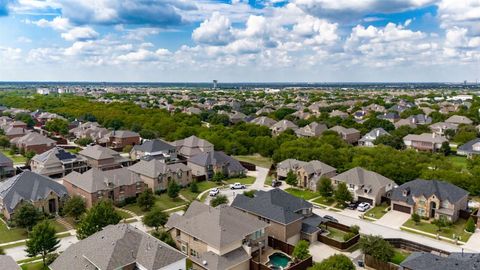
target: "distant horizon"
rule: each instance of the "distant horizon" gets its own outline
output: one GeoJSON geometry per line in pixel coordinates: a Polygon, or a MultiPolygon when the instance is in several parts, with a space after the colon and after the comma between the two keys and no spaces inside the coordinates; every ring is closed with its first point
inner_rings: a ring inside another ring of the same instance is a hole
{"type": "MultiPolygon", "coordinates": [[[[451,84],[455,85],[459,84],[464,85],[465,81],[223,81],[218,81],[218,85],[227,84],[229,85],[234,84],[286,84],[290,85],[301,84],[310,84],[314,85],[329,84],[355,84],[359,85],[364,84],[451,84]]],[[[56,84],[75,83],[84,84],[88,83],[99,84],[213,84],[213,81],[112,81],[82,80],[74,81],[76,80],[68,81],[69,80],[62,81],[60,80],[56,81],[44,80],[46,81],[26,80],[11,81],[9,80],[0,80],[0,84],[16,83],[25,84],[31,83],[34,84],[56,84]]],[[[480,81],[466,81],[467,85],[480,85],[480,81]]]]}

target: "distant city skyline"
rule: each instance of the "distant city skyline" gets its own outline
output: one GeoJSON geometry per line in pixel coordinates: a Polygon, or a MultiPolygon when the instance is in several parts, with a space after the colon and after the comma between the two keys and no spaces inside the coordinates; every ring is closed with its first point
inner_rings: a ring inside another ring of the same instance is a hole
{"type": "Polygon", "coordinates": [[[243,0],[142,0],[0,0],[0,81],[75,81],[118,82],[211,82],[218,80],[219,85],[226,82],[452,82],[461,83],[465,80],[472,83],[480,79],[480,2],[476,0],[268,0],[249,1],[243,0]]]}

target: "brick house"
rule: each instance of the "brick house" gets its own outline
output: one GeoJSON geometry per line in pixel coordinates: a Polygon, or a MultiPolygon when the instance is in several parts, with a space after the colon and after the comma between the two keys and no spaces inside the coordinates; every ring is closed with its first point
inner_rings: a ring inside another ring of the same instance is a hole
{"type": "Polygon", "coordinates": [[[154,191],[161,190],[166,190],[170,181],[174,181],[181,186],[186,186],[192,182],[192,176],[191,169],[185,165],[181,163],[167,164],[162,162],[158,160],[152,160],[148,161],[143,160],[127,168],[130,171],[138,176],[148,187],[154,191]]]}
{"type": "Polygon", "coordinates": [[[116,131],[115,130],[106,135],[109,139],[108,147],[109,145],[113,148],[123,149],[124,147],[128,145],[132,146],[140,144],[140,135],[137,133],[132,131],[122,130],[118,130],[116,131]]]}
{"type": "Polygon", "coordinates": [[[89,146],[84,149],[78,153],[82,157],[86,158],[88,166],[94,168],[105,170],[119,168],[123,166],[127,166],[132,162],[128,159],[123,157],[117,152],[111,149],[98,145],[89,146]]]}
{"type": "Polygon", "coordinates": [[[307,162],[301,161],[294,159],[288,159],[281,162],[277,164],[277,176],[278,180],[283,180],[288,176],[288,172],[292,171],[297,177],[298,183],[296,184],[300,187],[309,189],[313,191],[317,191],[317,184],[321,177],[331,178],[336,175],[336,169],[328,165],[317,160],[307,162]]]}
{"type": "Polygon", "coordinates": [[[31,151],[37,153],[35,154],[40,154],[49,150],[56,146],[56,141],[53,140],[38,133],[34,132],[30,132],[25,135],[21,137],[12,138],[11,143],[16,145],[17,148],[22,149],[26,152],[30,152],[31,151]]]}

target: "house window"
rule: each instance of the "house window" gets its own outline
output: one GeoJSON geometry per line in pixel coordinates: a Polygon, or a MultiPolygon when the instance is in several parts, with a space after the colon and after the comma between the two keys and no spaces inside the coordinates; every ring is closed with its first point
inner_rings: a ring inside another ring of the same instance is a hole
{"type": "Polygon", "coordinates": [[[449,208],[449,202],[446,200],[445,200],[441,202],[441,207],[444,208],[449,208]]]}
{"type": "Polygon", "coordinates": [[[353,184],[349,184],[349,187],[352,189],[356,188],[355,187],[355,185],[353,184]]]}
{"type": "Polygon", "coordinates": [[[181,246],[181,251],[186,254],[187,254],[187,246],[183,244],[181,246]]]}
{"type": "Polygon", "coordinates": [[[425,206],[426,202],[424,199],[420,199],[418,203],[420,206],[425,206]]]}
{"type": "Polygon", "coordinates": [[[190,255],[196,257],[197,257],[198,254],[195,250],[191,249],[190,251],[190,255]]]}

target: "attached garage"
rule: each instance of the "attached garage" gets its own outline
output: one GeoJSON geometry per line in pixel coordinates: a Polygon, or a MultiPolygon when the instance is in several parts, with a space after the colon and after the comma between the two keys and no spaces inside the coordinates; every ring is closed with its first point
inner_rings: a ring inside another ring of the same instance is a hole
{"type": "Polygon", "coordinates": [[[393,204],[393,210],[409,214],[411,213],[411,207],[398,204],[393,204]]]}
{"type": "Polygon", "coordinates": [[[372,199],[359,196],[358,195],[357,201],[360,202],[364,202],[368,203],[373,206],[374,205],[374,201],[372,199]]]}

